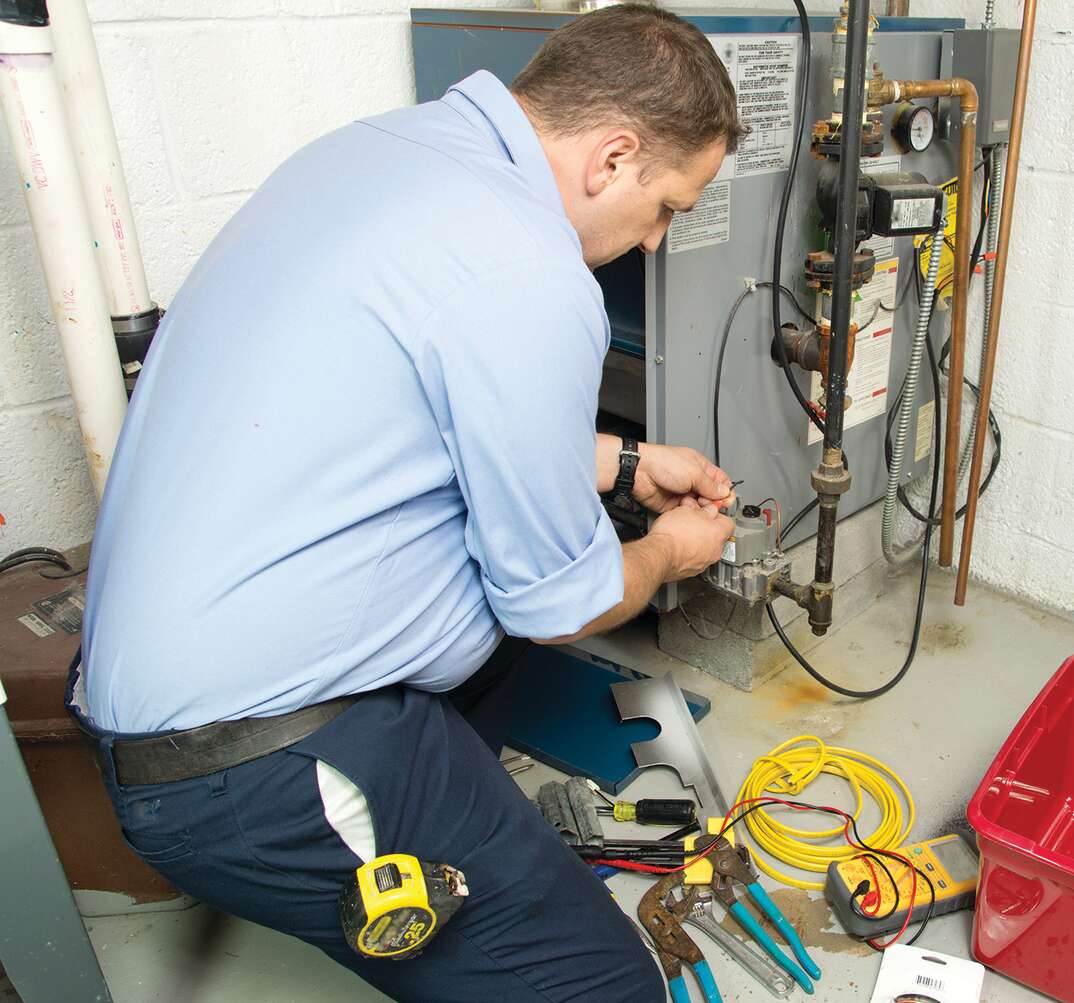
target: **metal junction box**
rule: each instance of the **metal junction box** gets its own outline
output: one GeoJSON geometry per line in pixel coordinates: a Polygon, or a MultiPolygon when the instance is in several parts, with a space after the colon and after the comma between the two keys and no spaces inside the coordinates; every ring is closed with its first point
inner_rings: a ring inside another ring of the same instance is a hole
{"type": "MultiPolygon", "coordinates": [[[[944,77],[963,77],[974,83],[978,93],[977,143],[984,146],[1008,142],[1014,95],[1016,72],[1021,33],[1018,29],[993,29],[977,28],[945,32],[941,72],[944,77]]],[[[947,132],[953,137],[958,137],[958,103],[945,99],[940,115],[949,117],[947,132]]]]}
{"type": "MultiPolygon", "coordinates": [[[[793,138],[795,86],[802,57],[798,20],[789,2],[779,13],[692,10],[684,16],[708,35],[738,86],[740,110],[754,130],[691,212],[677,216],[658,254],[646,257],[634,251],[597,271],[614,334],[601,394],[602,420],[634,422],[649,441],[690,445],[712,456],[715,361],[723,330],[735,301],[754,281],[770,279],[775,222],[793,138]]],[[[728,339],[720,396],[720,462],[733,478],[746,482],[738,491],[745,502],[777,497],[787,521],[814,497],[808,475],[818,464],[821,448],[770,355],[772,328],[769,289],[746,295],[728,339]]],[[[915,309],[912,295],[901,297],[911,279],[913,239],[888,236],[874,241],[878,278],[864,288],[854,316],[861,324],[848,391],[854,401],[846,414],[845,446],[854,483],[840,503],[839,516],[848,516],[882,497],[886,475],[883,446],[886,414],[895,398],[907,366],[915,309]]],[[[510,83],[552,30],[583,14],[498,10],[451,10],[439,8],[411,10],[417,99],[438,99],[453,83],[481,67],[510,83]]],[[[940,75],[944,31],[963,27],[961,19],[879,18],[873,58],[887,78],[932,80],[940,75]]],[[[805,149],[801,155],[784,245],[783,282],[812,314],[817,303],[802,274],[807,252],[824,247],[814,198],[819,162],[805,149]]],[[[885,154],[863,164],[864,171],[916,171],[938,184],[955,176],[957,150],[941,138],[922,154],[901,155],[890,134],[893,109],[885,109],[885,154]]],[[[832,17],[811,17],[812,51],[806,143],[814,120],[827,119],[832,111],[831,50],[832,17]]],[[[926,473],[931,452],[931,383],[923,379],[919,391],[906,479],[926,473]]],[[[787,544],[815,533],[816,513],[801,522],[787,544]]],[[[678,604],[677,589],[670,585],[658,597],[663,610],[678,604]]],[[[797,319],[795,307],[784,299],[783,322],[797,319]]],[[[806,394],[813,393],[807,374],[794,370],[806,394]]]]}

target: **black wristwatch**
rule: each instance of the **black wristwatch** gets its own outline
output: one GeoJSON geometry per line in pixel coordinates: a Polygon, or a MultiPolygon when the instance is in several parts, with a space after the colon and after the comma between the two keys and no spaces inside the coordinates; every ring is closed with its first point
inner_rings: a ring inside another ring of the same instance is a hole
{"type": "Polygon", "coordinates": [[[613,494],[615,498],[624,497],[629,500],[631,497],[635,482],[636,471],[640,461],[640,454],[637,440],[623,435],[621,449],[619,455],[619,469],[614,485],[613,494]]]}

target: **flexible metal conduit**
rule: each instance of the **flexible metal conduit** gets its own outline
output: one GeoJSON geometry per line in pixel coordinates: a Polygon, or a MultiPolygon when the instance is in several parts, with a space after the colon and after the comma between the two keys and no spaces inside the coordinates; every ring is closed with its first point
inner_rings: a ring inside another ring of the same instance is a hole
{"type": "MultiPolygon", "coordinates": [[[[976,123],[978,107],[978,95],[972,82],[961,77],[947,80],[913,81],[875,80],[870,86],[869,103],[874,108],[914,98],[931,97],[950,97],[959,99],[961,116],[958,191],[966,203],[972,191],[976,151],[976,123]]],[[[954,294],[949,372],[951,386],[960,388],[963,384],[969,278],[969,263],[972,240],[972,211],[960,211],[957,216],[955,253],[954,294]]],[[[961,426],[961,393],[949,393],[944,453],[944,470],[939,561],[941,566],[950,566],[952,562],[961,426]]]]}
{"type": "MultiPolygon", "coordinates": [[[[892,565],[899,566],[914,558],[920,549],[924,538],[898,551],[892,543],[898,490],[901,478],[907,441],[915,402],[922,360],[929,331],[933,300],[944,243],[946,218],[942,218],[939,227],[932,236],[928,269],[918,306],[914,339],[912,343],[910,359],[902,391],[882,512],[882,548],[885,559],[892,565]]],[[[945,202],[943,216],[947,216],[945,202]]]]}

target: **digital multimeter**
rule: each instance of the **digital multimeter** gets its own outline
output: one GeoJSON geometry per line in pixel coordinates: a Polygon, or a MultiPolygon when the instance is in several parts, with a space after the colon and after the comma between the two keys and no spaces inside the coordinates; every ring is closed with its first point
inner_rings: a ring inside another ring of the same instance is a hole
{"type": "MultiPolygon", "coordinates": [[[[865,858],[829,864],[825,894],[847,932],[853,936],[865,939],[901,929],[909,907],[913,873],[906,865],[895,859],[878,854],[898,886],[898,903],[895,909],[896,891],[884,870],[874,860],[872,873],[865,858]],[[879,892],[880,901],[870,900],[869,908],[876,913],[875,919],[861,912],[863,895],[853,895],[865,882],[870,892],[879,892]]],[[[969,908],[974,905],[978,876],[978,858],[970,844],[959,835],[950,835],[903,846],[897,852],[911,860],[917,869],[928,876],[935,890],[934,916],[969,908]]],[[[917,890],[911,921],[923,920],[929,908],[930,892],[920,873],[917,877],[917,890]]]]}

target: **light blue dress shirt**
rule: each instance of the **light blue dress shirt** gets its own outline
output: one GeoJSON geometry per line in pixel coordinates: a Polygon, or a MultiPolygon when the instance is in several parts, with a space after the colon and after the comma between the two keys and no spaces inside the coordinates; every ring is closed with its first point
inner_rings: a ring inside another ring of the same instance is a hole
{"type": "Polygon", "coordinates": [[[282,713],[311,703],[402,682],[431,691],[449,690],[477,670],[505,632],[542,639],[572,633],[623,598],[622,551],[595,490],[595,413],[609,330],[599,286],[587,268],[537,136],[519,106],[496,78],[482,70],[451,89],[442,100],[358,122],[315,141],[285,162],[221,231],[186,280],[160,327],[124,426],[96,529],[85,616],[84,663],[90,714],[99,727],[128,732],[194,727],[215,720],[282,713]]]}

